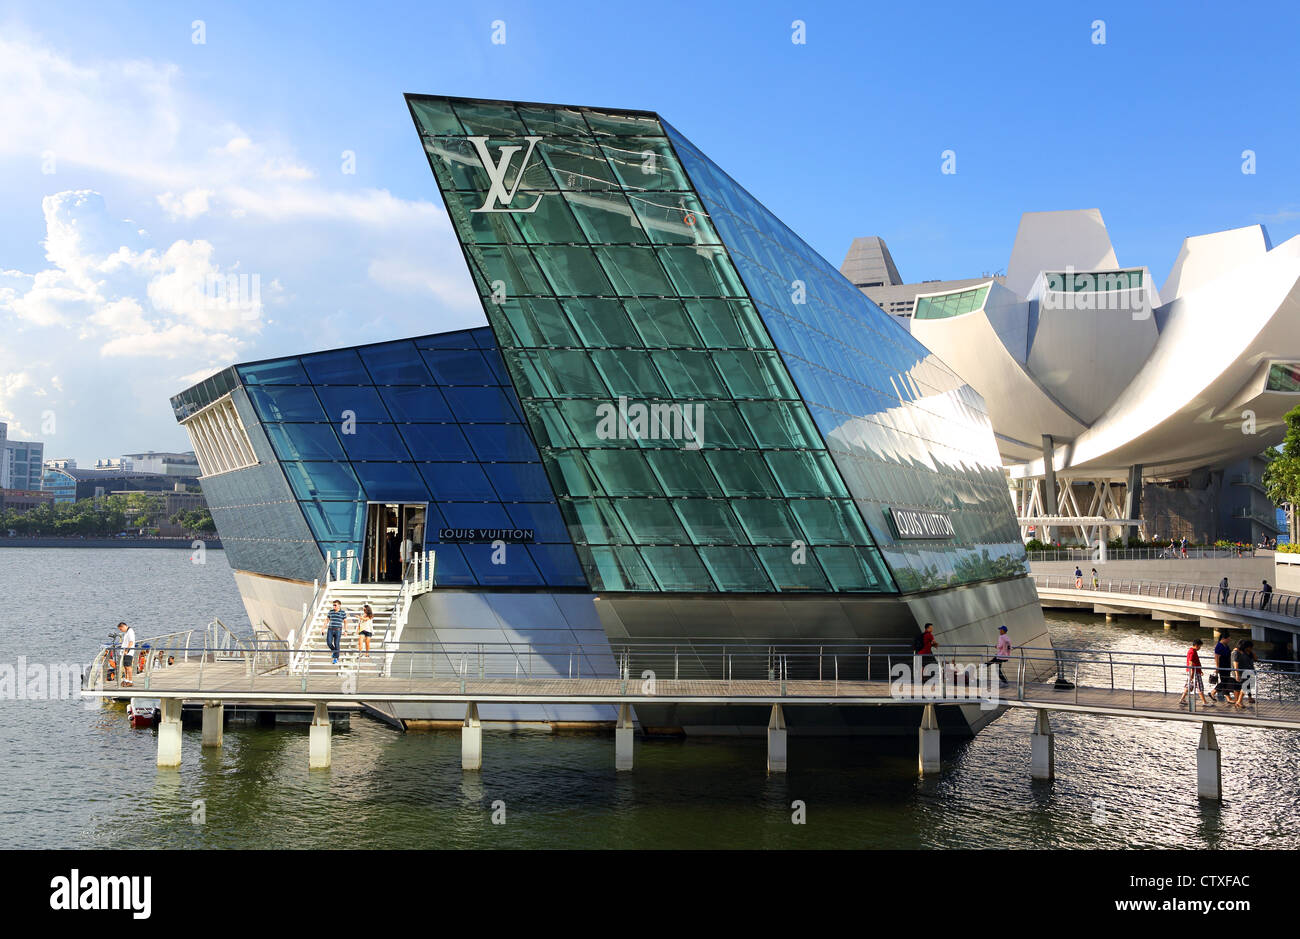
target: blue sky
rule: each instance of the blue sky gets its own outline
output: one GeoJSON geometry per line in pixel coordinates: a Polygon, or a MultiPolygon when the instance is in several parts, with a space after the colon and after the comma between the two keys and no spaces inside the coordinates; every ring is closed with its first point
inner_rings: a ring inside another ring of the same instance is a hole
{"type": "Polygon", "coordinates": [[[1106,219],[1121,264],[1148,264],[1160,284],[1186,236],[1263,222],[1277,245],[1300,231],[1300,131],[1294,118],[1300,87],[1288,48],[1300,22],[1294,6],[1114,3],[894,4],[828,3],[578,3],[202,4],[181,10],[164,3],[46,3],[0,3],[0,415],[15,436],[45,440],[47,455],[88,461],[129,451],[186,447],[166,397],[228,363],[480,324],[484,321],[402,99],[404,91],[653,109],[665,116],[837,266],[854,235],[882,234],[907,280],[972,276],[1004,269],[1022,211],[1097,207],[1106,219]],[[196,304],[185,286],[229,274],[258,276],[257,306],[196,304]],[[941,153],[955,151],[957,173],[941,174],[941,153]],[[806,23],[806,44],[791,43],[794,20],[806,23]],[[492,43],[494,20],[505,21],[505,44],[492,43]],[[1241,172],[1246,149],[1255,151],[1256,173],[1241,172]],[[1093,43],[1096,19],[1105,23],[1105,44],[1093,43]],[[344,152],[355,154],[355,173],[344,173],[344,152]]]}

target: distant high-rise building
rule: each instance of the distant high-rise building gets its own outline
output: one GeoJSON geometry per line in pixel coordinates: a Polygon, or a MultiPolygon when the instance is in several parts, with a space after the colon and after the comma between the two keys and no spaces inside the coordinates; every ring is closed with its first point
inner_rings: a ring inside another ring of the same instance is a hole
{"type": "Polygon", "coordinates": [[[8,424],[0,421],[0,488],[20,490],[39,490],[41,486],[43,463],[43,443],[8,439],[8,424]]]}

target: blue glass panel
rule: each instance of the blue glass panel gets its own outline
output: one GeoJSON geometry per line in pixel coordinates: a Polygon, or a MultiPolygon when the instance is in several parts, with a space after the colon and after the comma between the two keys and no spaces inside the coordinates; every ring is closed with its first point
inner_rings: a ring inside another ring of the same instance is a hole
{"type": "Polygon", "coordinates": [[[461,428],[454,424],[401,424],[397,429],[406,442],[414,459],[421,461],[433,460],[462,461],[472,460],[476,458],[461,428]]]}
{"type": "Polygon", "coordinates": [[[488,463],[483,466],[498,496],[505,502],[520,502],[549,501],[553,499],[553,493],[545,472],[540,463],[488,463]]]}
{"type": "Polygon", "coordinates": [[[528,461],[538,459],[538,453],[526,428],[521,424],[483,424],[463,427],[478,458],[484,461],[528,461]]]}
{"type": "Polygon", "coordinates": [[[472,501],[495,500],[495,494],[479,463],[420,463],[419,468],[435,500],[472,501]]]}
{"type": "Polygon", "coordinates": [[[264,427],[279,460],[342,460],[346,456],[330,424],[283,424],[265,423],[264,427]]]}
{"type": "Polygon", "coordinates": [[[316,390],[329,417],[316,420],[326,419],[338,426],[350,417],[359,422],[390,422],[391,418],[374,387],[362,386],[319,386],[316,390]]]}
{"type": "Polygon", "coordinates": [[[509,396],[499,387],[449,387],[442,390],[457,420],[463,423],[470,422],[518,422],[523,418],[511,404],[509,396]]]}
{"type": "Polygon", "coordinates": [[[315,536],[318,541],[355,541],[362,539],[365,519],[365,502],[335,502],[305,501],[300,503],[305,516],[315,536]]]}
{"type": "Polygon", "coordinates": [[[480,583],[486,586],[524,586],[543,585],[545,581],[533,562],[526,546],[518,544],[506,544],[497,550],[490,544],[467,544],[459,546],[480,583]]]}
{"type": "Polygon", "coordinates": [[[282,462],[282,466],[297,498],[304,501],[319,499],[330,500],[356,500],[365,501],[366,495],[349,464],[341,462],[282,462]]]}
{"type": "Polygon", "coordinates": [[[313,388],[306,386],[247,386],[246,391],[261,421],[322,421],[327,419],[313,388]]]}
{"type": "Polygon", "coordinates": [[[377,389],[394,421],[403,422],[441,422],[455,420],[438,389],[431,386],[386,386],[377,389]]]}
{"type": "Polygon", "coordinates": [[[536,543],[568,543],[570,539],[567,528],[559,510],[554,503],[532,502],[534,503],[513,503],[505,507],[516,528],[534,530],[536,543]]]}
{"type": "Polygon", "coordinates": [[[413,463],[392,463],[368,462],[353,464],[353,468],[363,485],[370,500],[381,502],[424,502],[429,500],[427,488],[413,463]]]}
{"type": "Polygon", "coordinates": [[[354,461],[385,460],[410,461],[411,456],[395,427],[390,424],[372,424],[358,423],[353,428],[347,428],[339,435],[350,459],[354,461]],[[345,432],[351,429],[353,433],[345,432]]]}
{"type": "Polygon", "coordinates": [[[478,584],[469,566],[458,545],[445,545],[437,543],[435,530],[430,528],[425,541],[434,553],[434,582],[441,586],[472,586],[478,584]]]}
{"type": "Polygon", "coordinates": [[[465,529],[488,528],[512,528],[511,521],[503,506],[498,503],[444,502],[438,505],[448,527],[465,529]]]}
{"type": "Polygon", "coordinates": [[[363,365],[355,349],[343,349],[335,351],[324,352],[302,357],[302,362],[312,383],[319,385],[324,384],[336,384],[349,385],[370,384],[372,380],[363,365]]]}
{"type": "Polygon", "coordinates": [[[241,379],[247,384],[289,384],[296,385],[309,383],[307,376],[297,358],[288,358],[275,361],[236,367],[241,379]]]}
{"type": "Polygon", "coordinates": [[[497,384],[497,380],[481,352],[476,349],[445,349],[441,350],[426,350],[423,354],[424,360],[435,380],[441,385],[469,385],[473,386],[497,384]]]}
{"type": "Polygon", "coordinates": [[[569,544],[535,544],[526,546],[529,555],[540,572],[545,583],[551,586],[588,587],[587,582],[582,570],[574,547],[569,544]]]}
{"type": "Polygon", "coordinates": [[[400,384],[427,385],[432,383],[428,370],[413,343],[409,341],[401,341],[358,349],[376,384],[400,384]]]}

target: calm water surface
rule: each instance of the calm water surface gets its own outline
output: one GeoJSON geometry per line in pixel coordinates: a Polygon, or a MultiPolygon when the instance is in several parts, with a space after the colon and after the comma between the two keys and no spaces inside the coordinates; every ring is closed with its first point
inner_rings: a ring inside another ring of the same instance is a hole
{"type": "MultiPolygon", "coordinates": [[[[790,773],[766,776],[764,740],[637,741],[635,771],[615,775],[610,737],[487,732],[483,772],[462,774],[458,734],[403,734],[361,717],[334,735],[332,770],[308,773],[306,728],[228,729],[221,752],[201,752],[198,731],[185,731],[185,764],[178,773],[155,770],[155,732],[129,729],[121,710],[89,708],[76,700],[0,702],[0,847],[437,848],[599,848],[1300,847],[1300,733],[1223,728],[1225,803],[1204,805],[1195,798],[1196,725],[1053,714],[1058,778],[1049,784],[1029,780],[1030,712],[1009,711],[971,741],[946,748],[943,776],[918,780],[913,741],[891,752],[874,740],[790,740],[790,773]],[[807,825],[792,825],[790,804],[806,803],[807,825]],[[206,823],[191,824],[192,804],[204,799],[206,823]],[[506,825],[491,824],[494,801],[505,803],[506,825]]],[[[0,662],[87,662],[112,625],[125,618],[145,637],[205,623],[216,616],[244,632],[248,625],[222,551],[209,552],[206,565],[190,564],[188,551],[170,549],[0,549],[0,582],[9,601],[0,631],[0,662]]],[[[1182,653],[1185,637],[1134,621],[1107,626],[1100,617],[1051,614],[1053,641],[1066,646],[1182,653]]]]}

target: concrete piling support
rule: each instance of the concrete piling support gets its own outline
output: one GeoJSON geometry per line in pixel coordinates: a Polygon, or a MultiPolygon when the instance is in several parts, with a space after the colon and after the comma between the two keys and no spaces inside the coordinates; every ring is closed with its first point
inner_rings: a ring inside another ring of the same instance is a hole
{"type": "Polygon", "coordinates": [[[940,742],[940,730],[934,705],[925,705],[920,727],[918,732],[919,740],[919,771],[922,776],[928,773],[938,773],[941,769],[940,742]]]}
{"type": "Polygon", "coordinates": [[[207,748],[221,748],[223,743],[224,705],[219,701],[205,701],[202,712],[202,747],[207,748]]]}
{"type": "Polygon", "coordinates": [[[182,760],[182,727],[181,723],[182,707],[182,700],[177,698],[162,698],[160,702],[161,712],[158,733],[157,767],[162,768],[179,768],[182,760]]]}
{"type": "Polygon", "coordinates": [[[315,702],[313,718],[309,730],[309,769],[325,769],[330,767],[332,755],[332,731],[327,704],[323,702],[315,702]]]}
{"type": "Polygon", "coordinates": [[[769,722],[767,734],[768,747],[767,766],[768,773],[783,773],[787,771],[788,762],[787,739],[787,729],[781,705],[773,705],[769,722]]]}
{"type": "Polygon", "coordinates": [[[466,771],[480,771],[482,766],[482,727],[476,703],[469,703],[462,728],[462,769],[466,771]]]}
{"type": "Polygon", "coordinates": [[[615,731],[615,771],[629,771],[633,769],[634,747],[634,729],[630,711],[630,705],[620,704],[618,712],[618,719],[615,731]]]}
{"type": "Polygon", "coordinates": [[[1031,735],[1031,775],[1032,779],[1047,780],[1054,780],[1054,736],[1050,728],[1047,711],[1043,709],[1037,709],[1035,727],[1031,735]]]}
{"type": "Polygon", "coordinates": [[[1221,768],[1221,754],[1213,724],[1207,721],[1202,724],[1202,731],[1197,751],[1197,785],[1199,798],[1215,801],[1222,801],[1221,768]]]}

